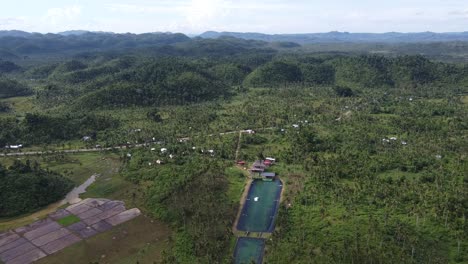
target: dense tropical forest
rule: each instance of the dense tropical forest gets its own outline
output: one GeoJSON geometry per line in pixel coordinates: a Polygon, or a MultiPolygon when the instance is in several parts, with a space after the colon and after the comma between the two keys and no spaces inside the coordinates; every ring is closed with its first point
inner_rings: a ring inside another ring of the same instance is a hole
{"type": "Polygon", "coordinates": [[[0,208],[0,217],[13,216],[30,212],[50,204],[64,197],[66,193],[72,189],[73,183],[69,180],[55,173],[41,169],[37,162],[31,163],[29,160],[25,163],[18,161],[8,168],[4,168],[0,163],[0,197],[2,201],[0,208]]]}
{"type": "MultiPolygon", "coordinates": [[[[164,263],[231,263],[233,245],[231,230],[237,211],[245,177],[243,171],[233,166],[239,144],[238,159],[251,161],[264,156],[277,156],[276,169],[285,185],[285,193],[279,212],[276,231],[267,243],[265,263],[464,263],[468,261],[468,175],[468,137],[468,63],[443,52],[430,57],[419,55],[420,51],[398,53],[398,49],[416,48],[403,43],[388,56],[352,51],[314,51],[314,47],[285,42],[267,42],[224,37],[217,39],[188,38],[179,34],[113,35],[90,33],[82,36],[21,36],[0,38],[0,146],[23,144],[25,149],[15,150],[3,148],[3,153],[43,149],[66,149],[128,145],[149,143],[144,147],[118,152],[122,163],[120,174],[129,182],[141,188],[145,213],[168,224],[173,231],[169,249],[164,251],[164,263]],[[221,134],[240,129],[255,129],[256,135],[221,134]]],[[[5,216],[33,210],[59,199],[73,186],[59,176],[33,164],[16,163],[8,168],[0,167],[2,201],[0,215],[5,216]],[[32,191],[14,192],[25,185],[32,191]],[[20,212],[15,209],[20,201],[24,201],[20,212]],[[44,200],[44,189],[50,195],[44,200]]]]}

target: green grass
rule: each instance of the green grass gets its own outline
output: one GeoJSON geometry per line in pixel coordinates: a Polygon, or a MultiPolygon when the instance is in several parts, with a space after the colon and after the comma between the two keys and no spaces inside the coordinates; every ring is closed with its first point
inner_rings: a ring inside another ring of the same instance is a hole
{"type": "Polygon", "coordinates": [[[243,170],[236,167],[228,167],[225,172],[227,176],[229,183],[229,187],[227,195],[228,195],[230,201],[234,203],[239,203],[240,200],[245,186],[246,174],[245,176],[246,171],[243,170]]]}
{"type": "Polygon", "coordinates": [[[70,216],[67,216],[56,221],[59,223],[59,224],[65,227],[69,226],[73,224],[82,221],[77,216],[73,215],[68,215],[70,216]]]}
{"type": "Polygon", "coordinates": [[[412,180],[417,179],[421,175],[417,173],[405,172],[401,171],[397,169],[394,170],[391,170],[378,174],[378,177],[382,179],[385,179],[390,178],[393,180],[397,180],[401,178],[410,179],[412,180]]]}
{"type": "Polygon", "coordinates": [[[463,97],[462,95],[461,100],[463,104],[468,104],[468,96],[466,95],[464,96],[463,97]]]}
{"type": "MultiPolygon", "coordinates": [[[[56,158],[51,156],[37,157],[33,156],[25,158],[21,158],[23,161],[27,159],[36,160],[45,168],[57,172],[70,179],[77,185],[80,185],[95,173],[102,175],[88,188],[87,193],[81,195],[81,198],[105,198],[121,200],[125,201],[130,206],[134,206],[137,200],[141,198],[140,191],[131,191],[134,186],[130,183],[125,181],[118,173],[121,164],[117,154],[109,153],[101,154],[99,153],[82,153],[78,154],[71,154],[67,155],[62,158],[56,158]],[[138,193],[133,197],[132,192],[138,193]]],[[[26,225],[38,220],[44,218],[49,214],[60,208],[60,204],[56,203],[45,207],[33,213],[12,218],[8,218],[0,219],[0,230],[6,230],[26,225]]],[[[0,163],[5,166],[10,166],[13,162],[15,158],[0,158],[0,163]]],[[[140,207],[142,203],[140,201],[137,206],[140,207]]]]}
{"type": "Polygon", "coordinates": [[[72,264],[85,263],[109,263],[124,264],[147,263],[159,263],[162,259],[163,251],[168,249],[168,240],[171,232],[169,228],[160,222],[142,215],[130,221],[116,227],[110,230],[75,244],[74,245],[42,259],[37,262],[39,264],[57,264],[68,263],[72,264]]]}
{"type": "Polygon", "coordinates": [[[5,102],[9,104],[11,107],[13,111],[9,113],[4,113],[1,115],[14,115],[23,116],[27,113],[30,113],[40,109],[39,108],[34,102],[34,96],[30,96],[26,97],[11,97],[13,98],[0,99],[1,102],[5,102]]]}

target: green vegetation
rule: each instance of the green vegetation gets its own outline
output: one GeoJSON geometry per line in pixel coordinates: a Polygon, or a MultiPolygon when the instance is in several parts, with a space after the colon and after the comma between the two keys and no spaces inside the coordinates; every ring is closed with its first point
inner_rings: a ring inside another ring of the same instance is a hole
{"type": "MultiPolygon", "coordinates": [[[[150,42],[139,42],[134,48],[121,42],[111,51],[102,46],[92,46],[106,51],[75,55],[79,50],[66,46],[61,59],[48,57],[43,42],[28,43],[7,48],[30,53],[32,60],[15,61],[22,69],[6,73],[2,78],[19,86],[32,87],[33,96],[2,99],[0,118],[0,146],[23,143],[25,150],[2,149],[4,153],[22,151],[58,150],[129,145],[112,153],[68,155],[61,153],[30,157],[42,163],[41,173],[59,172],[78,185],[95,172],[102,174],[83,197],[106,197],[123,200],[131,206],[137,206],[153,219],[165,222],[173,231],[165,246],[141,243],[144,239],[132,238],[132,252],[116,252],[106,261],[115,262],[114,256],[124,259],[123,263],[155,259],[164,263],[230,263],[233,249],[232,227],[245,181],[245,171],[232,165],[236,158],[250,162],[261,156],[273,156],[279,161],[273,169],[284,181],[284,195],[275,232],[267,243],[265,259],[268,263],[462,263],[468,262],[466,218],[468,205],[467,164],[468,68],[466,64],[435,61],[423,56],[395,56],[403,53],[392,52],[391,56],[309,53],[312,47],[299,47],[230,38],[181,40],[168,44],[152,46],[152,37],[150,42]],[[256,133],[239,137],[239,129],[254,129],[256,133]]],[[[57,263],[82,250],[93,251],[84,243],[79,243],[49,263],[57,263]]],[[[104,239],[92,243],[101,249],[79,259],[85,262],[98,261],[105,248],[104,239]]],[[[10,199],[21,192],[6,195],[2,188],[2,206],[15,204],[10,199]]],[[[3,167],[12,166],[13,158],[1,158],[3,167]]],[[[46,204],[28,207],[26,211],[37,209],[46,204]]],[[[127,37],[118,35],[113,37],[119,41],[127,37]]],[[[55,41],[67,41],[66,36],[55,41]]],[[[408,49],[417,49],[408,43],[408,49]]]]}
{"type": "Polygon", "coordinates": [[[59,223],[59,224],[65,227],[66,227],[73,224],[82,221],[77,216],[73,215],[68,215],[70,216],[67,216],[56,221],[59,223]]]}
{"type": "Polygon", "coordinates": [[[44,170],[40,168],[38,163],[31,164],[29,161],[22,163],[16,160],[13,165],[6,169],[0,165],[0,199],[2,202],[0,206],[0,217],[13,216],[33,211],[57,201],[65,196],[68,191],[72,189],[73,183],[69,180],[56,173],[44,170]]]}
{"type": "Polygon", "coordinates": [[[67,248],[36,262],[42,264],[61,264],[65,262],[71,264],[94,263],[111,263],[124,264],[147,263],[160,263],[163,257],[162,252],[168,248],[168,240],[171,232],[167,226],[142,215],[130,221],[122,224],[108,231],[79,242],[67,248]]]}
{"type": "Polygon", "coordinates": [[[29,88],[25,85],[13,79],[11,79],[4,77],[0,75],[0,98],[6,98],[11,97],[28,95],[32,92],[30,88],[29,88]]]}

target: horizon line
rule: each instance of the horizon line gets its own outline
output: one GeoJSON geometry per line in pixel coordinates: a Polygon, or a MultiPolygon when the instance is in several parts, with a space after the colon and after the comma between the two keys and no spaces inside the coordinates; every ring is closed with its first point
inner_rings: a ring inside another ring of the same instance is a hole
{"type": "Polygon", "coordinates": [[[364,32],[366,31],[358,32],[342,31],[334,30],[330,31],[314,32],[292,33],[268,33],[256,31],[226,31],[206,30],[200,33],[195,33],[167,31],[140,32],[142,33],[134,32],[119,32],[111,31],[93,30],[75,29],[71,29],[63,31],[53,32],[44,32],[30,31],[19,29],[0,29],[0,32],[7,32],[16,31],[23,32],[31,34],[40,34],[44,35],[49,34],[61,34],[69,32],[78,31],[93,33],[123,34],[136,34],[134,35],[147,34],[164,33],[179,34],[190,35],[195,36],[210,32],[219,33],[253,34],[274,35],[296,35],[319,34],[339,33],[350,34],[377,34],[375,35],[384,34],[420,34],[424,33],[443,34],[455,34],[468,33],[468,31],[410,31],[406,32],[400,31],[373,32],[364,32]]]}

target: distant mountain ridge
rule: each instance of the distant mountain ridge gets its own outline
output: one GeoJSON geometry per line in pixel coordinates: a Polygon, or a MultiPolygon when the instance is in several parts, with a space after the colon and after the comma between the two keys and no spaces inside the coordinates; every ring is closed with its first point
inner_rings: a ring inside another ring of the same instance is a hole
{"type": "Polygon", "coordinates": [[[249,33],[233,32],[224,32],[208,31],[198,36],[202,38],[218,38],[222,36],[227,36],[246,39],[259,40],[270,42],[295,42],[300,44],[323,43],[369,43],[373,42],[390,43],[403,43],[426,42],[466,41],[468,41],[468,32],[438,33],[431,32],[409,33],[390,32],[386,33],[359,33],[339,32],[335,31],[326,33],[283,34],[266,34],[253,32],[249,33]]]}
{"type": "MultiPolygon", "coordinates": [[[[187,35],[193,38],[199,37],[207,39],[213,39],[226,36],[250,40],[259,40],[269,42],[293,42],[301,44],[326,43],[402,43],[433,42],[468,41],[468,31],[462,32],[452,32],[440,33],[430,32],[408,33],[395,32],[379,33],[354,33],[333,31],[325,33],[311,33],[289,34],[267,34],[255,32],[226,32],[208,31],[198,35],[187,35]]],[[[166,34],[169,35],[174,33],[168,32],[152,32],[139,34],[129,33],[118,33],[98,31],[76,30],[72,30],[61,32],[55,34],[51,33],[44,34],[38,33],[33,33],[17,30],[0,30],[0,37],[22,37],[26,38],[44,36],[48,35],[51,36],[55,35],[64,36],[80,36],[89,34],[102,35],[132,35],[137,36],[166,34]]]]}
{"type": "Polygon", "coordinates": [[[164,47],[162,46],[192,41],[192,39],[181,33],[157,33],[135,34],[128,33],[124,34],[118,34],[102,32],[76,31],[68,31],[57,34],[47,33],[49,34],[34,33],[30,33],[22,31],[0,31],[0,59],[10,59],[23,58],[39,54],[59,56],[81,53],[82,52],[98,52],[116,50],[134,49],[150,47],[164,47]]]}

